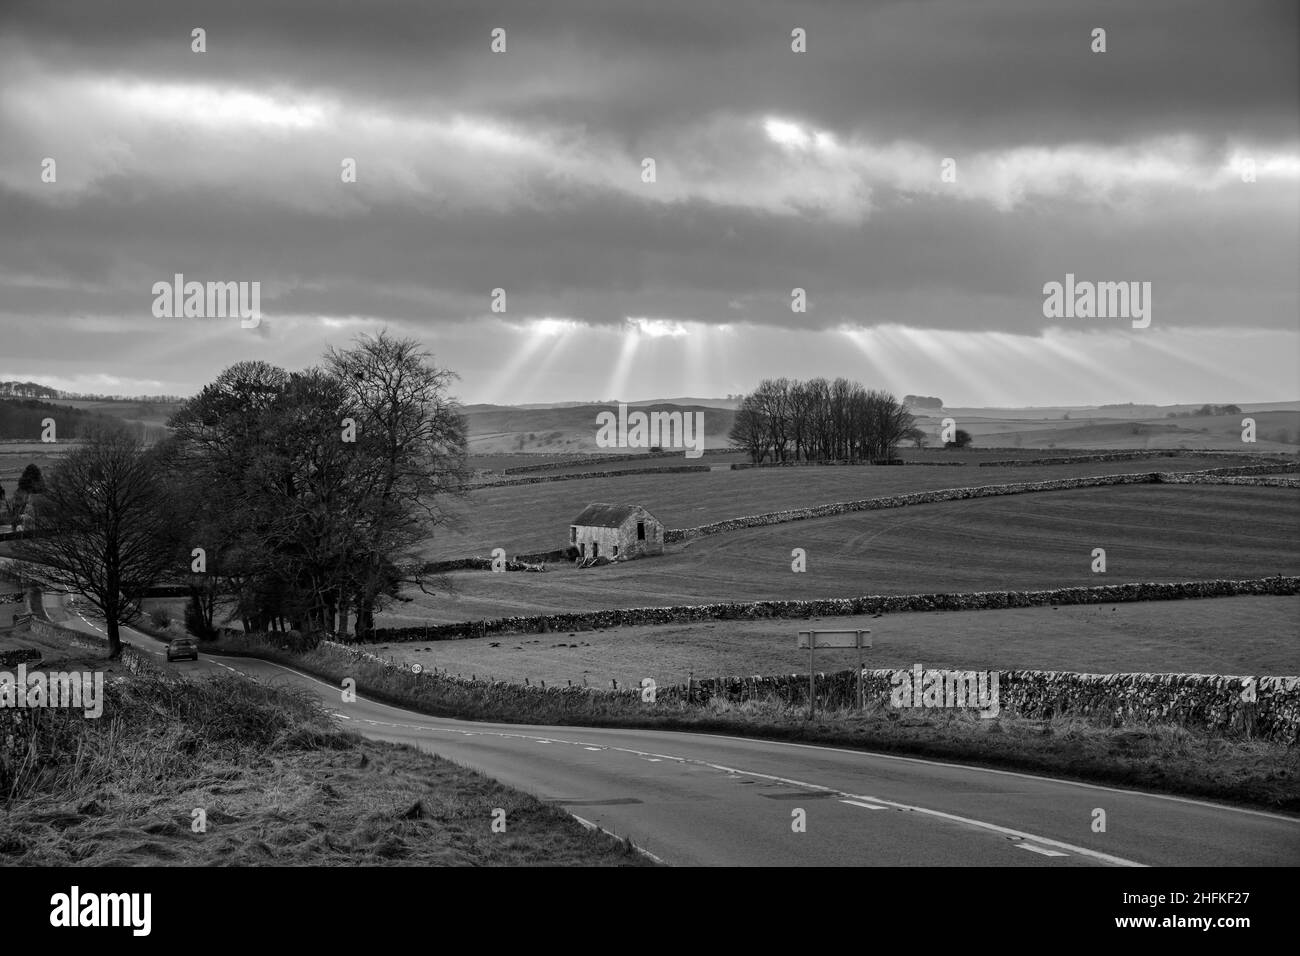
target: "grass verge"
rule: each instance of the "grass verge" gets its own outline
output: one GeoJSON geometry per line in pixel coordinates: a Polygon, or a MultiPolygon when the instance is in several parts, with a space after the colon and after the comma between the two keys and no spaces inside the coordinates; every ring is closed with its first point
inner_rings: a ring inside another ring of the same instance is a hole
{"type": "Polygon", "coordinates": [[[57,661],[57,668],[106,670],[104,714],[88,720],[80,710],[0,710],[0,795],[6,802],[0,821],[0,863],[11,865],[641,865],[648,861],[628,843],[584,828],[567,813],[470,770],[404,746],[367,740],[339,729],[310,695],[229,675],[194,681],[140,674],[125,679],[119,667],[101,660],[57,661]],[[493,810],[504,809],[506,832],[493,833],[493,810]],[[201,810],[206,829],[194,831],[201,810]]]}
{"type": "Polygon", "coordinates": [[[930,758],[1181,795],[1204,797],[1255,808],[1300,812],[1300,748],[1263,741],[1228,738],[1168,725],[1108,727],[1071,717],[1037,720],[1004,717],[985,721],[961,711],[828,711],[809,721],[804,710],[773,701],[715,702],[703,706],[661,702],[651,705],[604,693],[539,693],[504,682],[489,689],[361,659],[327,646],[299,654],[273,649],[254,639],[237,636],[210,645],[211,652],[242,654],[282,663],[337,684],[351,676],[359,693],[379,701],[433,716],[513,723],[637,728],[714,733],[826,745],[930,758]]]}

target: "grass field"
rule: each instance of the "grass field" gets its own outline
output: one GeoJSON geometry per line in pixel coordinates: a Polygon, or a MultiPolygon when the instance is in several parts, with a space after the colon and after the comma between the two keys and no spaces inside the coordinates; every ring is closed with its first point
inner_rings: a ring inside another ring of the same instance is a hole
{"type": "Polygon", "coordinates": [[[0,442],[0,486],[4,487],[7,496],[11,497],[15,493],[18,480],[27,465],[34,463],[45,473],[60,457],[76,446],[71,443],[61,443],[47,444],[39,442],[0,442]]]}
{"type": "Polygon", "coordinates": [[[171,416],[182,407],[180,403],[166,402],[144,402],[128,400],[90,400],[68,399],[48,399],[49,404],[64,405],[77,409],[124,420],[149,425],[164,426],[171,416]]]}
{"type": "Polygon", "coordinates": [[[951,417],[973,436],[975,446],[1012,446],[1049,452],[1053,449],[1137,450],[1146,449],[1240,449],[1243,417],[1252,417],[1256,423],[1256,443],[1251,447],[1255,452],[1295,452],[1300,441],[1300,410],[1286,407],[1295,403],[1283,402],[1256,410],[1245,409],[1238,415],[1167,417],[1162,412],[1143,417],[1113,416],[1095,410],[1066,412],[1058,408],[1051,417],[1033,417],[1034,410],[951,409],[922,418],[919,424],[933,439],[942,417],[951,417]]]}
{"type": "MultiPolygon", "coordinates": [[[[504,480],[519,478],[579,474],[595,472],[616,472],[647,468],[664,468],[684,465],[728,468],[732,462],[749,461],[748,456],[742,453],[730,451],[724,452],[714,451],[695,458],[688,458],[681,452],[666,456],[654,455],[638,459],[586,462],[565,465],[540,471],[504,476],[504,480]]],[[[538,460],[531,462],[515,462],[501,467],[517,467],[522,464],[539,464],[544,460],[538,455],[538,460]]],[[[475,462],[494,459],[480,459],[476,457],[475,462]]],[[[487,467],[481,464],[474,467],[487,467]]]]}
{"type": "MultiPolygon", "coordinates": [[[[457,522],[440,531],[424,552],[430,560],[488,554],[498,546],[513,554],[554,549],[566,545],[570,520],[589,503],[597,501],[634,502],[644,505],[669,528],[689,527],[735,517],[834,502],[945,488],[1084,476],[1159,471],[1190,471],[1231,465],[1233,461],[1217,455],[1147,461],[1088,462],[1046,466],[946,468],[871,466],[755,469],[677,474],[647,474],[476,489],[465,502],[451,506],[457,522]]],[[[670,463],[676,459],[659,459],[656,463],[670,463]]]]}
{"type": "MultiPolygon", "coordinates": [[[[1042,669],[1101,673],[1182,671],[1195,673],[1293,675],[1300,672],[1300,597],[1242,597],[1202,600],[853,617],[632,627],[564,634],[503,636],[431,643],[397,643],[376,647],[376,653],[463,675],[558,685],[575,684],[634,686],[646,676],[665,686],[684,682],[689,672],[700,677],[807,672],[807,653],[795,648],[796,631],[810,627],[871,629],[873,646],[864,657],[868,667],[909,667],[914,664],[953,669],[1042,669]]],[[[857,651],[818,651],[818,670],[855,668],[857,651]]]]}
{"type": "Polygon", "coordinates": [[[670,546],[663,555],[581,571],[561,562],[542,574],[463,571],[447,575],[432,597],[416,591],[381,615],[381,627],[586,609],[776,599],[804,599],[871,594],[1033,589],[1130,582],[1259,577],[1300,572],[1300,497],[1292,489],[1240,486],[1136,485],[1084,489],[948,502],[822,518],[735,531],[670,546]],[[791,550],[805,548],[808,562],[806,573],[791,572],[791,550]],[[1091,572],[1093,548],[1106,550],[1107,572],[1091,572]]]}

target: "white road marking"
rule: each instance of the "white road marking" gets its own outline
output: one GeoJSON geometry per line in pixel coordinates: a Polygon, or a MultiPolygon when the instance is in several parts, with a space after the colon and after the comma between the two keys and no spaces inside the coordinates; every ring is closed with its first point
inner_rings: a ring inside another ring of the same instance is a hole
{"type": "Polygon", "coordinates": [[[1050,857],[1066,857],[1068,854],[1056,851],[1026,843],[1021,842],[1014,844],[1019,848],[1041,854],[1050,857]]]}
{"type": "MultiPolygon", "coordinates": [[[[586,829],[598,831],[606,834],[616,839],[621,839],[615,834],[586,819],[566,810],[567,813],[586,829]]],[[[654,854],[629,840],[635,850],[653,861],[662,865],[667,865],[663,860],[654,854]]]]}
{"type": "MultiPolygon", "coordinates": [[[[620,747],[609,747],[603,749],[706,767],[735,776],[742,776],[782,783],[796,788],[816,790],[848,800],[853,800],[905,810],[986,830],[1003,835],[1059,848],[1104,863],[1117,866],[1145,868],[1146,864],[1079,846],[968,817],[867,795],[849,793],[835,788],[779,776],[729,767],[700,759],[661,754],[620,747]]],[[[443,728],[424,725],[399,725],[367,720],[373,724],[446,733],[473,734],[453,728],[443,728]]],[[[537,740],[536,735],[483,731],[482,735],[521,740],[537,740]]],[[[549,738],[554,742],[579,746],[589,750],[603,748],[591,747],[587,742],[549,738]]]]}
{"type": "MultiPolygon", "coordinates": [[[[1003,826],[928,808],[889,800],[869,795],[853,794],[830,787],[764,773],[733,768],[703,760],[641,751],[630,748],[610,747],[611,750],[645,756],[655,756],[685,764],[695,764],[736,776],[743,776],[783,783],[796,788],[816,790],[848,799],[854,799],[910,811],[975,827],[1004,835],[1060,848],[1110,865],[1145,868],[1145,864],[1003,826]]],[[[491,732],[493,736],[528,739],[531,735],[491,732]]],[[[578,746],[587,746],[582,741],[560,741],[578,746]]],[[[427,728],[435,731],[442,728],[427,728]]]]}
{"type": "MultiPolygon", "coordinates": [[[[699,733],[691,736],[722,739],[747,744],[761,743],[767,745],[831,751],[866,758],[897,760],[969,772],[981,772],[1035,780],[1059,786],[1069,786],[1179,802],[1219,810],[1229,810],[1297,824],[1300,820],[1277,814],[1240,808],[1193,799],[1056,779],[1037,775],[910,757],[818,745],[763,740],[725,735],[699,733]]],[[[858,798],[968,824],[1022,839],[1030,839],[1114,865],[1145,868],[1145,864],[1021,832],[996,825],[920,807],[836,791],[831,788],[789,780],[769,775],[753,773],[747,775],[844,795],[848,798],[858,798]]],[[[399,724],[368,720],[373,725],[474,736],[476,732],[417,724],[399,724]]],[[[317,677],[274,662],[260,662],[291,673],[333,691],[338,689],[317,677]]],[[[537,737],[533,735],[484,731],[492,736],[575,744],[579,742],[537,737]]],[[[729,772],[735,771],[699,760],[659,754],[658,758],[683,763],[694,763],[729,772]]],[[[360,697],[370,704],[428,719],[427,715],[360,697]]],[[[653,756],[648,753],[625,748],[612,748],[640,756],[653,756]]]]}
{"type": "MultiPolygon", "coordinates": [[[[721,734],[697,733],[690,734],[703,738],[713,738],[749,744],[760,743],[773,746],[820,750],[869,758],[907,762],[968,772],[975,772],[1014,777],[1052,784],[1182,803],[1222,811],[1230,811],[1300,825],[1300,818],[1180,796],[1115,787],[1049,777],[1017,771],[1004,770],[909,756],[846,748],[721,734]]],[[[589,728],[594,729],[614,729],[610,728],[589,728]]]]}
{"type": "Polygon", "coordinates": [[[853,800],[843,799],[839,802],[872,810],[883,810],[888,808],[884,806],[867,803],[853,800]]]}

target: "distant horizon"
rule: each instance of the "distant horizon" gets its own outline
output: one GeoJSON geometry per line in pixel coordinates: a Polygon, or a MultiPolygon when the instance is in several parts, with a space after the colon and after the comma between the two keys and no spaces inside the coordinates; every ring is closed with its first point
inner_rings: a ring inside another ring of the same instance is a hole
{"type": "MultiPolygon", "coordinates": [[[[1115,401],[1084,403],[1010,404],[974,405],[961,402],[945,402],[941,408],[947,409],[1027,411],[1042,410],[1097,410],[1110,407],[1149,407],[1162,410],[1173,407],[1212,405],[1262,406],[1300,404],[1300,397],[1259,401],[1245,401],[1197,399],[1171,402],[1115,401]]],[[[630,406],[659,404],[684,406],[698,403],[736,401],[725,395],[715,396],[685,396],[630,399],[582,399],[539,402],[508,403],[496,401],[459,401],[464,408],[480,406],[523,409],[564,408],[585,406],[626,404],[630,406]]],[[[39,381],[10,379],[0,374],[0,387],[16,385],[32,385],[60,392],[59,400],[167,402],[176,400],[185,401],[194,395],[131,395],[59,389],[39,381]]],[[[0,400],[13,400],[29,397],[0,395],[0,400]]],[[[920,395],[920,393],[907,392],[896,396],[900,401],[908,395],[920,395]]],[[[943,398],[937,395],[920,397],[943,398]]]]}

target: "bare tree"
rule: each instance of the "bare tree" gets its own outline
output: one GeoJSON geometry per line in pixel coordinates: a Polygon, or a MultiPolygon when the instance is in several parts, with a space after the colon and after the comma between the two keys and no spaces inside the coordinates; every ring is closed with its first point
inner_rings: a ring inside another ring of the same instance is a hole
{"type": "Polygon", "coordinates": [[[394,588],[394,570],[399,559],[412,568],[419,566],[413,547],[427,543],[436,528],[449,518],[442,506],[448,499],[468,494],[467,423],[449,389],[456,374],[433,365],[431,356],[415,339],[398,339],[383,331],[375,336],[361,335],[351,349],[327,351],[326,366],[337,378],[357,416],[356,460],[360,465],[360,512],[365,519],[356,525],[365,535],[351,547],[350,579],[339,603],[340,617],[346,617],[348,598],[355,601],[357,635],[371,631],[378,597],[394,588]]]}
{"type": "Polygon", "coordinates": [[[173,563],[174,552],[168,536],[169,509],[155,456],[128,430],[106,428],[92,431],[87,442],[55,465],[45,483],[38,536],[20,541],[17,546],[18,559],[37,565],[46,578],[83,594],[104,614],[111,658],[121,655],[120,625],[136,618],[145,593],[173,563]]]}
{"type": "Polygon", "coordinates": [[[766,454],[767,442],[767,432],[762,412],[753,396],[744,396],[736,412],[732,427],[728,437],[733,446],[746,452],[753,463],[757,464],[762,462],[766,454]]]}

